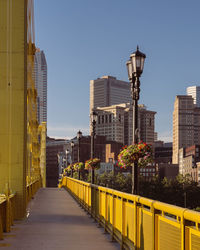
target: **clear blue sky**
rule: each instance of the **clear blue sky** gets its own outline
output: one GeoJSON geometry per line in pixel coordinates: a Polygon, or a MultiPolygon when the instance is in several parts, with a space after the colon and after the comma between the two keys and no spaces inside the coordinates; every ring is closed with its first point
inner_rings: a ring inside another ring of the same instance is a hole
{"type": "Polygon", "coordinates": [[[186,86],[200,85],[200,0],[151,0],[35,0],[35,24],[36,46],[45,51],[48,67],[48,135],[59,137],[73,137],[80,128],[84,134],[89,134],[89,81],[104,75],[110,75],[115,76],[119,79],[128,81],[126,68],[125,64],[131,52],[135,51],[137,44],[140,46],[140,50],[147,56],[141,81],[141,94],[140,103],[144,103],[149,109],[157,112],[156,119],[156,129],[159,139],[169,141],[172,136],[172,116],[174,100],[176,95],[186,94],[186,86]]]}

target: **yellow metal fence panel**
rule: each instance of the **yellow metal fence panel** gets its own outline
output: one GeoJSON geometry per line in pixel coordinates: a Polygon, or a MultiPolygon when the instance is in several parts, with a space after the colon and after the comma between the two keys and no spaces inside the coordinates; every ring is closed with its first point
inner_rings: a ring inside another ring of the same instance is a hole
{"type": "Polygon", "coordinates": [[[93,185],[70,178],[64,178],[62,184],[64,186],[74,195],[84,208],[86,208],[99,223],[104,225],[105,230],[109,231],[113,238],[117,239],[120,243],[122,247],[124,246],[129,249],[134,249],[179,250],[200,250],[200,213],[174,206],[133,195],[120,192],[110,189],[93,185]]]}
{"type": "Polygon", "coordinates": [[[166,250],[171,249],[176,250],[180,250],[181,248],[181,233],[180,224],[165,218],[159,216],[158,221],[158,229],[159,227],[158,233],[159,249],[166,250]]]}
{"type": "Polygon", "coordinates": [[[127,201],[125,204],[125,208],[124,212],[125,212],[124,220],[125,228],[124,232],[124,236],[131,240],[133,243],[134,239],[134,219],[135,221],[134,214],[134,207],[133,203],[131,203],[127,201]]]}
{"type": "Polygon", "coordinates": [[[138,244],[139,245],[141,249],[150,249],[152,246],[152,214],[144,209],[145,208],[138,208],[140,216],[139,214],[139,217],[140,219],[138,231],[139,231],[139,236],[140,236],[138,244]]]}
{"type": "Polygon", "coordinates": [[[115,215],[115,225],[116,229],[118,229],[121,233],[122,225],[122,203],[120,197],[115,197],[114,199],[115,215]]]}

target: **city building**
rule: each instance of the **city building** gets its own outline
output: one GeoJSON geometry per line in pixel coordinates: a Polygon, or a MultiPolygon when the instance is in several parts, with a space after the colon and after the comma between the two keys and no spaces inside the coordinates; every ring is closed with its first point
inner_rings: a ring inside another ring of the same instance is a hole
{"type": "Polygon", "coordinates": [[[113,171],[114,172],[115,165],[114,164],[114,163],[109,162],[111,163],[101,162],[100,165],[100,169],[99,169],[95,172],[98,174],[109,173],[113,171]]]}
{"type": "Polygon", "coordinates": [[[191,86],[187,88],[187,95],[193,96],[192,97],[194,100],[194,104],[198,107],[200,107],[200,86],[191,86]]]}
{"type": "Polygon", "coordinates": [[[140,176],[142,176],[145,181],[151,181],[153,177],[154,178],[158,173],[157,172],[156,166],[154,165],[148,165],[150,166],[143,167],[139,167],[139,172],[140,176]]]}
{"type": "MultiPolygon", "coordinates": [[[[59,177],[63,170],[68,164],[72,164],[72,157],[74,163],[78,161],[78,141],[76,137],[71,140],[57,139],[47,137],[46,158],[46,177],[47,187],[57,187],[59,177]],[[74,143],[73,152],[73,158],[72,155],[71,141],[75,142],[74,143]],[[67,165],[66,163],[66,157],[67,159],[67,165]]],[[[120,143],[112,141],[108,141],[105,136],[100,136],[96,135],[94,142],[95,144],[94,151],[94,156],[100,159],[102,163],[111,163],[112,166],[117,161],[117,157],[123,145],[120,143]]],[[[83,162],[91,158],[91,136],[82,136],[80,143],[80,161],[83,162]]]]}
{"type": "Polygon", "coordinates": [[[47,64],[44,52],[39,49],[36,49],[34,64],[34,74],[35,82],[37,93],[37,116],[39,124],[40,124],[43,122],[47,122],[47,64]]]}
{"type": "Polygon", "coordinates": [[[66,146],[67,148],[68,141],[60,139],[56,139],[47,137],[46,148],[46,186],[49,187],[57,187],[58,183],[58,180],[61,169],[59,171],[59,166],[58,155],[62,153],[60,152],[65,152],[66,146]]]}
{"type": "Polygon", "coordinates": [[[127,103],[132,101],[131,94],[130,83],[125,81],[117,80],[116,77],[110,76],[102,76],[102,77],[95,80],[91,80],[90,83],[90,113],[93,108],[101,107],[105,107],[121,103],[127,103]]]}
{"type": "MultiPolygon", "coordinates": [[[[133,128],[133,114],[132,105],[129,103],[123,103],[121,104],[113,105],[106,107],[99,107],[94,110],[97,112],[98,116],[96,127],[96,134],[106,136],[107,140],[110,140],[122,143],[128,145],[132,144],[133,138],[132,132],[133,128]]],[[[139,120],[138,124],[140,137],[139,140],[154,145],[154,138],[155,132],[154,134],[155,124],[155,116],[156,112],[147,110],[144,105],[139,105],[139,110],[138,114],[139,120]]]]}
{"type": "Polygon", "coordinates": [[[192,180],[196,182],[200,182],[200,145],[192,145],[192,146],[184,148],[181,148],[179,151],[179,173],[180,173],[184,176],[188,175],[191,176],[192,180]]]}
{"type": "Polygon", "coordinates": [[[162,141],[155,141],[154,145],[155,151],[155,163],[166,163],[171,164],[172,162],[172,143],[165,143],[162,141]]]}
{"type": "Polygon", "coordinates": [[[185,152],[185,148],[180,148],[179,151],[179,155],[178,156],[179,160],[178,165],[179,163],[179,174],[184,175],[184,162],[185,152]]]}
{"type": "Polygon", "coordinates": [[[194,103],[194,99],[189,95],[177,95],[175,101],[174,105],[173,118],[173,156],[172,160],[173,164],[178,164],[179,160],[179,149],[182,148],[191,146],[195,144],[200,144],[200,108],[196,107],[194,103]]]}
{"type": "Polygon", "coordinates": [[[173,179],[175,179],[179,173],[179,166],[180,165],[176,164],[161,163],[157,164],[158,174],[158,175],[161,180],[166,177],[168,180],[173,179]]]}
{"type": "MultiPolygon", "coordinates": [[[[123,145],[122,143],[117,142],[110,140],[107,139],[106,136],[102,136],[96,135],[94,141],[94,156],[98,158],[103,162],[111,162],[113,163],[117,161],[117,157],[123,145]]],[[[91,136],[82,136],[81,140],[80,141],[80,161],[84,162],[89,159],[91,158],[91,136]]],[[[75,145],[74,146],[74,162],[78,161],[78,144],[76,140],[73,140],[75,145]]]]}

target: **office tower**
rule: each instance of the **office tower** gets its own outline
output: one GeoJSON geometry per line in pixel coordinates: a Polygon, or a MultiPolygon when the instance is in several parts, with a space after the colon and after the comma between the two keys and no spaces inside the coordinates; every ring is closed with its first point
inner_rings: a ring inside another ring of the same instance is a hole
{"type": "Polygon", "coordinates": [[[102,76],[102,77],[95,80],[91,80],[90,83],[90,113],[93,108],[102,107],[106,107],[117,104],[124,103],[132,102],[130,87],[130,83],[124,81],[118,80],[114,77],[110,76],[102,76]]]}
{"type": "Polygon", "coordinates": [[[187,95],[191,95],[192,96],[194,100],[194,105],[195,103],[197,107],[200,107],[200,86],[191,86],[187,88],[187,95]]]}
{"type": "Polygon", "coordinates": [[[47,122],[47,65],[45,55],[43,51],[40,51],[40,49],[37,49],[35,55],[35,67],[34,71],[35,83],[37,91],[37,116],[39,124],[40,124],[43,122],[47,122]]]}
{"type": "MultiPolygon", "coordinates": [[[[121,104],[113,105],[106,107],[100,107],[95,109],[98,115],[98,118],[96,126],[96,131],[97,135],[106,135],[107,139],[119,142],[128,145],[132,144],[132,140],[133,136],[132,132],[133,126],[133,118],[132,120],[133,114],[132,105],[129,103],[123,103],[121,104]]],[[[144,105],[139,105],[139,124],[140,140],[141,140],[147,143],[154,144],[155,116],[156,112],[147,110],[144,105]]]]}
{"type": "Polygon", "coordinates": [[[173,164],[178,164],[179,160],[179,149],[182,148],[191,146],[195,144],[200,144],[200,108],[196,107],[194,103],[194,99],[189,95],[177,95],[174,104],[173,119],[173,164]]]}

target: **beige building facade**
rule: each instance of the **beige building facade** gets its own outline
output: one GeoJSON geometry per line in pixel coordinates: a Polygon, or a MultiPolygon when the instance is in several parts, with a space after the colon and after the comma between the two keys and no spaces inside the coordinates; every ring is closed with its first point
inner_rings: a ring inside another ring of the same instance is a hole
{"type": "Polygon", "coordinates": [[[125,81],[119,80],[112,76],[103,76],[95,80],[91,80],[90,83],[90,113],[93,108],[102,107],[106,107],[117,104],[123,103],[127,103],[132,101],[130,83],[125,81]]]}
{"type": "Polygon", "coordinates": [[[174,105],[173,118],[173,157],[172,161],[174,165],[179,163],[179,149],[191,146],[191,145],[200,144],[200,108],[196,107],[194,103],[194,99],[189,95],[177,95],[175,101],[174,105]]]}
{"type": "MultiPolygon", "coordinates": [[[[119,142],[128,145],[132,144],[133,138],[133,114],[132,105],[129,103],[122,103],[122,104],[107,106],[109,107],[100,107],[95,109],[98,115],[98,118],[96,126],[96,135],[105,135],[107,138],[107,140],[111,140],[119,142]]],[[[140,137],[139,139],[145,142],[154,145],[155,116],[156,112],[147,110],[144,105],[139,105],[139,122],[138,126],[139,126],[140,137]]]]}

